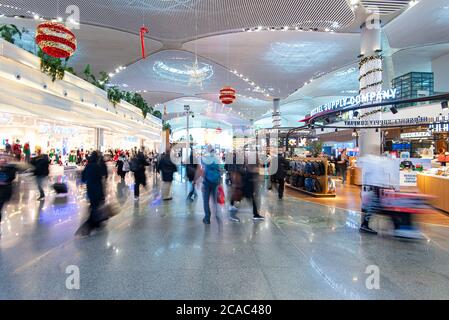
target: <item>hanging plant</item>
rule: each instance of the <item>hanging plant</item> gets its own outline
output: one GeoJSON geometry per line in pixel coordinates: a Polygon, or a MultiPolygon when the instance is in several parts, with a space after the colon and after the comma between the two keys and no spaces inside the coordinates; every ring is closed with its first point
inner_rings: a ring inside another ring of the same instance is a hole
{"type": "Polygon", "coordinates": [[[163,115],[162,114],[159,110],[154,110],[152,114],[157,118],[162,119],[163,115]]]}
{"type": "Polygon", "coordinates": [[[107,90],[108,100],[116,107],[117,104],[120,103],[123,97],[123,93],[117,88],[119,87],[112,87],[107,90]]]}
{"type": "Polygon", "coordinates": [[[20,39],[22,37],[22,33],[15,25],[11,24],[2,24],[4,25],[0,25],[0,37],[4,39],[4,40],[13,44],[15,43],[15,36],[19,36],[20,39]]]}
{"type": "Polygon", "coordinates": [[[41,59],[41,71],[46,74],[50,76],[54,83],[57,79],[60,80],[64,79],[65,71],[73,71],[73,68],[67,67],[67,63],[70,58],[61,59],[52,57],[46,54],[40,49],[37,56],[41,59]]]}
{"type": "Polygon", "coordinates": [[[164,121],[163,126],[163,131],[170,131],[171,133],[171,126],[169,122],[164,121]]]}

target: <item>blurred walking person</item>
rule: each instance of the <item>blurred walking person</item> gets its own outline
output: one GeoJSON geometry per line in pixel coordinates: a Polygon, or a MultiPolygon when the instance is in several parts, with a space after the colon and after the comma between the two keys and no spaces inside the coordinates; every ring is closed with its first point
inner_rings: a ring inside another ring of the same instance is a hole
{"type": "Polygon", "coordinates": [[[86,236],[90,234],[92,230],[100,227],[102,221],[100,214],[99,209],[104,202],[105,198],[103,183],[103,179],[105,176],[105,172],[100,163],[99,153],[95,151],[91,153],[86,166],[82,173],[82,182],[86,184],[87,190],[87,196],[90,202],[90,207],[89,216],[86,222],[81,227],[79,231],[81,235],[86,236]]]}
{"type": "Polygon", "coordinates": [[[217,201],[218,187],[221,183],[222,179],[220,167],[220,161],[216,155],[214,150],[212,146],[208,146],[206,155],[202,159],[203,181],[203,203],[205,215],[203,222],[204,224],[209,225],[211,216],[210,200],[211,198],[214,206],[214,211],[217,212],[217,201]]]}
{"type": "Polygon", "coordinates": [[[164,153],[159,161],[158,160],[157,173],[161,173],[162,183],[162,197],[164,201],[168,201],[172,200],[171,189],[172,183],[174,179],[174,173],[177,172],[177,166],[172,162],[169,149],[165,154],[164,153]]]}
{"type": "Polygon", "coordinates": [[[13,189],[12,183],[15,179],[17,170],[14,165],[8,163],[7,157],[0,157],[0,224],[2,220],[2,212],[3,208],[6,204],[12,197],[13,189]]]}
{"type": "Polygon", "coordinates": [[[43,187],[45,181],[49,175],[49,171],[50,161],[49,157],[45,154],[42,154],[42,151],[40,147],[36,147],[36,152],[37,156],[32,159],[30,164],[34,166],[34,173],[36,180],[39,192],[39,196],[37,200],[40,201],[45,199],[45,193],[43,187]]]}
{"type": "MultiPolygon", "coordinates": [[[[258,166],[255,164],[248,164],[248,160],[246,163],[238,172],[241,177],[236,176],[236,180],[235,189],[233,193],[235,195],[239,195],[241,199],[244,198],[248,199],[251,202],[253,211],[253,221],[263,221],[265,218],[259,214],[259,211],[257,205],[257,192],[256,185],[258,182],[258,166]]],[[[238,199],[234,196],[231,200],[230,216],[230,220],[237,222],[240,222],[240,220],[237,216],[238,208],[236,208],[235,203],[238,199]]]]}
{"type": "Polygon", "coordinates": [[[280,152],[274,160],[277,165],[277,170],[275,174],[274,175],[276,183],[277,181],[278,187],[278,197],[281,201],[282,200],[284,196],[285,184],[285,180],[287,176],[287,172],[289,169],[290,165],[289,163],[280,152]]]}
{"type": "Polygon", "coordinates": [[[193,153],[193,149],[192,151],[189,162],[186,166],[187,170],[187,176],[190,186],[190,191],[188,195],[187,200],[193,202],[198,196],[196,189],[196,184],[198,176],[198,170],[199,164],[198,166],[197,160],[193,153]]]}
{"type": "Polygon", "coordinates": [[[31,155],[30,145],[29,142],[24,143],[23,152],[25,156],[25,161],[26,163],[30,163],[30,159],[31,155]]]}
{"type": "Polygon", "coordinates": [[[130,167],[129,162],[124,153],[121,153],[121,154],[118,159],[116,165],[117,169],[117,173],[121,178],[122,181],[124,181],[127,173],[130,171],[130,167]]]}
{"type": "Polygon", "coordinates": [[[147,186],[146,175],[146,167],[150,165],[149,164],[146,160],[144,155],[142,151],[139,151],[133,159],[132,159],[130,164],[131,170],[134,174],[135,181],[134,190],[134,197],[135,201],[139,200],[140,194],[140,185],[144,186],[145,187],[147,186]]]}

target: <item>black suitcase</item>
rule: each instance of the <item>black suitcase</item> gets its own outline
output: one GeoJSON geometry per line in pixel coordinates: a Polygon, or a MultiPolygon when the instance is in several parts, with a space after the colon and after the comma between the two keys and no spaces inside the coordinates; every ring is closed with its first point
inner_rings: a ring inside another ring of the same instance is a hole
{"type": "Polygon", "coordinates": [[[57,194],[67,194],[68,192],[68,188],[66,184],[64,183],[55,183],[53,186],[54,189],[57,194]]]}

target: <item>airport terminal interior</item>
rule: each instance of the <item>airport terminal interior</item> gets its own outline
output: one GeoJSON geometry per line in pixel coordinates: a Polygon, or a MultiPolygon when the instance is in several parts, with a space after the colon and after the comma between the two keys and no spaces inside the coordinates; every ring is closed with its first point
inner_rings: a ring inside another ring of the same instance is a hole
{"type": "Polygon", "coordinates": [[[449,84],[449,0],[55,0],[0,0],[0,300],[404,300],[449,299],[449,84]]]}

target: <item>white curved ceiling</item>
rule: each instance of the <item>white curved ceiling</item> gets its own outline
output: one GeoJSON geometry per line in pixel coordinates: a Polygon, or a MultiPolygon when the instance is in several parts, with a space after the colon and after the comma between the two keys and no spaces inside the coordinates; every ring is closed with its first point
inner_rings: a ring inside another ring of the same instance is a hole
{"type": "Polygon", "coordinates": [[[351,25],[355,18],[354,13],[346,0],[200,0],[97,0],[93,1],[79,0],[2,0],[3,3],[22,8],[23,10],[6,9],[5,14],[19,14],[32,17],[31,11],[48,18],[55,18],[64,14],[65,8],[72,5],[79,6],[81,22],[122,30],[137,34],[143,22],[151,29],[151,37],[156,39],[181,41],[211,34],[225,32],[264,25],[277,27],[303,25],[312,28],[324,28],[333,26],[346,27],[351,25]]]}
{"type": "Polygon", "coordinates": [[[421,46],[425,45],[449,42],[449,0],[422,0],[385,26],[384,31],[388,38],[391,48],[404,48],[421,46]]]}
{"type": "MultiPolygon", "coordinates": [[[[69,65],[73,66],[77,72],[81,73],[88,63],[92,66],[92,73],[96,74],[102,71],[108,72],[113,70],[120,66],[124,66],[141,58],[140,39],[138,36],[131,34],[110,29],[87,25],[83,25],[80,29],[75,31],[77,38],[78,49],[75,55],[70,58],[69,65]]],[[[19,19],[4,17],[0,17],[0,24],[14,24],[21,29],[25,27],[31,34],[23,36],[34,46],[34,30],[41,21],[28,19],[19,19]]],[[[146,51],[150,54],[161,49],[163,44],[149,39],[145,39],[146,51]]],[[[33,48],[24,48],[28,50],[33,48]]],[[[0,14],[2,11],[0,6],[0,14]]],[[[0,0],[1,3],[5,0],[0,0]]]]}
{"type": "MultiPolygon", "coordinates": [[[[123,64],[128,68],[115,76],[113,82],[122,86],[122,90],[139,90],[150,104],[160,104],[157,108],[163,111],[165,105],[172,118],[181,125],[185,121],[174,118],[184,104],[190,104],[202,120],[196,123],[221,122],[225,125],[236,125],[263,118],[272,112],[272,97],[282,97],[283,123],[294,123],[314,107],[335,98],[354,95],[358,88],[357,58],[360,42],[359,26],[367,16],[362,7],[354,11],[349,5],[353,0],[105,0],[91,1],[76,0],[0,0],[0,14],[32,17],[34,13],[51,18],[63,15],[68,5],[79,5],[82,27],[76,31],[79,49],[70,62],[81,72],[86,64],[91,64],[94,72],[104,71],[111,72],[123,64]],[[218,92],[225,85],[231,85],[238,90],[237,101],[231,106],[219,109],[218,92]],[[206,77],[201,86],[186,80],[186,73],[193,66],[195,54],[198,51],[200,67],[205,67],[206,77]],[[151,29],[150,34],[146,36],[146,45],[149,58],[141,61],[138,31],[143,22],[151,29]],[[245,28],[290,26],[290,31],[274,31],[242,32],[245,28]],[[303,32],[294,30],[294,26],[306,28],[335,29],[336,32],[303,32]],[[168,76],[170,70],[180,78],[168,76]]],[[[448,52],[449,34],[449,0],[421,0],[412,8],[400,0],[362,0],[363,5],[378,4],[383,12],[391,15],[381,17],[386,23],[383,30],[389,43],[395,73],[428,69],[432,59],[448,52]]],[[[32,19],[10,19],[0,16],[0,24],[7,21],[33,29],[37,22],[32,19]]]]}
{"type": "MultiPolygon", "coordinates": [[[[236,70],[253,81],[259,86],[267,91],[271,96],[285,98],[313,77],[357,60],[360,49],[360,35],[325,32],[280,32],[262,31],[260,32],[248,32],[215,36],[201,39],[184,44],[183,48],[193,52],[197,50],[198,54],[228,67],[232,70],[236,70]]],[[[251,91],[244,93],[250,95],[251,91]]]]}

